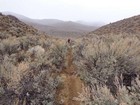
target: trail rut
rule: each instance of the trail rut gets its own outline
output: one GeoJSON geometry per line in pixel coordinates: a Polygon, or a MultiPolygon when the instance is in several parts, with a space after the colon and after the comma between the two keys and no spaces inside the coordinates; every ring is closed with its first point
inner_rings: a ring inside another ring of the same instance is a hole
{"type": "Polygon", "coordinates": [[[67,66],[65,70],[61,70],[63,71],[58,75],[62,78],[62,82],[60,88],[59,86],[56,94],[56,99],[58,104],[63,105],[80,105],[80,101],[78,101],[74,100],[74,97],[78,97],[79,93],[83,92],[82,91],[83,85],[83,83],[78,76],[75,75],[76,70],[76,66],[73,63],[73,59],[72,48],[69,48],[66,56],[66,60],[67,66]]]}

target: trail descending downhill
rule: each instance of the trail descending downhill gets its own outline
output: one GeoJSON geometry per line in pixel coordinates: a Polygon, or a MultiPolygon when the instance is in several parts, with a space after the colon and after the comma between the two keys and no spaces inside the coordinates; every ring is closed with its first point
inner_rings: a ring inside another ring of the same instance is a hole
{"type": "Polygon", "coordinates": [[[83,87],[83,83],[78,76],[75,75],[76,70],[76,66],[73,63],[73,61],[72,48],[69,48],[67,53],[66,60],[67,66],[65,70],[61,70],[63,71],[58,75],[62,78],[62,83],[60,87],[58,88],[56,96],[57,100],[57,103],[61,105],[80,105],[80,101],[78,101],[74,100],[74,97],[78,97],[79,95],[80,92],[81,94],[83,87]]]}
{"type": "MultiPolygon", "coordinates": [[[[0,12],[0,105],[140,105],[140,15],[135,16],[111,23],[107,25],[103,26],[98,29],[91,32],[86,35],[82,30],[85,30],[84,26],[79,25],[75,25],[70,21],[67,22],[63,21],[63,23],[67,23],[60,28],[62,22],[56,22],[58,23],[57,27],[62,29],[63,33],[55,28],[56,27],[50,26],[48,28],[52,34],[46,33],[36,29],[32,26],[28,25],[16,17],[9,15],[5,15],[0,12]],[[74,28],[80,32],[76,33],[72,28],[74,28]],[[70,34],[66,32],[71,31],[70,34]],[[79,34],[81,36],[76,36],[79,34]]],[[[46,20],[43,20],[42,23],[47,24],[46,20]]],[[[39,25],[39,27],[45,29],[39,25]]],[[[35,21],[37,19],[32,19],[35,21]]]]}

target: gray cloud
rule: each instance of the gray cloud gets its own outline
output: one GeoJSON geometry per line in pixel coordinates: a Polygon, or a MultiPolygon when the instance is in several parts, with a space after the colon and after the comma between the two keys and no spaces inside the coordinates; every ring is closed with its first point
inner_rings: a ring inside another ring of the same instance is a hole
{"type": "Polygon", "coordinates": [[[139,7],[140,1],[138,0],[0,0],[0,11],[8,11],[24,15],[31,18],[52,18],[64,20],[70,20],[74,21],[78,20],[89,21],[95,22],[93,21],[110,22],[116,21],[120,19],[121,19],[135,15],[138,15],[140,12],[140,5],[139,7]]]}

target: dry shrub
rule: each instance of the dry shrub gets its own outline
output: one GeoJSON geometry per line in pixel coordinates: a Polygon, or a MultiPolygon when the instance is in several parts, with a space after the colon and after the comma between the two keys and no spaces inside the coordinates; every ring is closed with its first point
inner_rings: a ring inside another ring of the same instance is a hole
{"type": "Polygon", "coordinates": [[[117,99],[113,97],[113,96],[110,92],[110,91],[107,86],[100,87],[96,90],[93,90],[95,89],[88,86],[81,92],[83,93],[79,93],[79,96],[74,98],[74,100],[81,101],[81,105],[139,105],[139,99],[140,95],[137,93],[128,94],[128,92],[125,87],[119,88],[118,90],[118,94],[119,92],[117,99]]]}
{"type": "Polygon", "coordinates": [[[64,68],[65,68],[66,65],[65,62],[67,50],[67,46],[65,45],[57,45],[53,48],[52,49],[50,55],[50,57],[52,65],[54,65],[55,69],[59,71],[60,71],[64,68]]]}
{"type": "Polygon", "coordinates": [[[29,55],[30,56],[34,57],[32,58],[41,57],[41,54],[42,56],[45,52],[44,48],[40,47],[42,46],[37,45],[37,46],[30,48],[27,52],[29,55]]]}
{"type": "MultiPolygon", "coordinates": [[[[95,36],[89,39],[90,38],[83,38],[81,42],[81,45],[77,45],[75,48],[75,63],[78,67],[79,69],[79,73],[80,77],[84,80],[86,85],[91,86],[91,89],[98,91],[98,88],[101,92],[100,88],[106,86],[109,90],[110,91],[114,98],[118,99],[119,88],[123,86],[127,87],[126,88],[126,92],[132,92],[135,94],[139,94],[138,89],[137,87],[137,91],[134,91],[130,88],[133,87],[134,89],[134,84],[136,84],[137,83],[132,84],[132,82],[136,80],[136,77],[138,77],[140,73],[139,68],[140,70],[140,43],[138,38],[134,36],[128,37],[130,36],[117,35],[119,36],[95,36]],[[82,52],[81,54],[77,53],[77,51],[82,52]],[[84,48],[79,48],[83,45],[84,48]]],[[[137,102],[139,99],[139,97],[137,97],[137,102]]],[[[99,101],[101,102],[103,100],[99,100],[98,103],[99,101]]],[[[91,95],[95,96],[92,94],[91,94],[91,95]]],[[[133,105],[135,105],[134,102],[133,105]]]]}
{"type": "Polygon", "coordinates": [[[118,105],[118,101],[114,98],[110,92],[110,91],[106,86],[99,88],[96,90],[95,90],[92,88],[88,86],[81,92],[83,93],[79,93],[79,96],[74,98],[76,100],[81,101],[81,105],[118,105]]]}
{"type": "Polygon", "coordinates": [[[42,70],[37,73],[39,74],[34,74],[34,71],[32,71],[22,78],[22,79],[19,86],[20,86],[18,92],[19,100],[19,104],[21,104],[22,105],[25,99],[26,104],[39,105],[54,104],[55,100],[55,96],[56,88],[59,82],[57,78],[56,76],[56,78],[52,78],[49,71],[45,70],[41,69],[43,70],[39,69],[42,70]]]}
{"type": "Polygon", "coordinates": [[[13,53],[18,53],[16,52],[20,51],[20,43],[17,39],[13,38],[8,38],[10,39],[5,39],[1,41],[0,46],[0,54],[3,54],[1,55],[7,54],[11,55],[13,53]]]}

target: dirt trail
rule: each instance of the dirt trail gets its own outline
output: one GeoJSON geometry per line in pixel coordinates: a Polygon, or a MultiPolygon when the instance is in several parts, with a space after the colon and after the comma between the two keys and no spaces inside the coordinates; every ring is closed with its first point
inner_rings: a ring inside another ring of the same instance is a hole
{"type": "Polygon", "coordinates": [[[80,78],[75,75],[76,70],[76,66],[73,63],[73,61],[72,48],[69,48],[67,54],[66,59],[67,67],[64,71],[63,69],[62,71],[59,75],[62,79],[62,83],[60,87],[58,87],[56,99],[58,104],[63,105],[80,105],[80,101],[78,101],[74,100],[74,97],[78,97],[80,95],[78,94],[82,92],[83,84],[83,83],[80,79],[80,78]]]}

